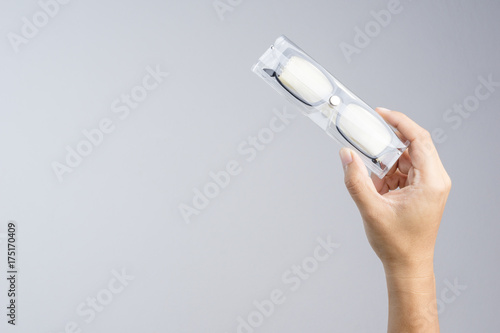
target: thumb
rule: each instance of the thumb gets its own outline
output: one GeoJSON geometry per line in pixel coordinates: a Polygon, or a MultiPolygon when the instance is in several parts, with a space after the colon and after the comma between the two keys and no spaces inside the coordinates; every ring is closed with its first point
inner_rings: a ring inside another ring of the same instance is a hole
{"type": "Polygon", "coordinates": [[[374,184],[369,176],[365,165],[357,153],[347,148],[342,148],[340,151],[340,155],[345,175],[344,180],[346,187],[362,214],[376,207],[380,196],[376,190],[374,184]]]}

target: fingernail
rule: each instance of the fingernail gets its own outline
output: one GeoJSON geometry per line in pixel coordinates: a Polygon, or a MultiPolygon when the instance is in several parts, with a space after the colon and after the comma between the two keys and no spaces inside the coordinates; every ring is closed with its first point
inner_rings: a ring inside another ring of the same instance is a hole
{"type": "Polygon", "coordinates": [[[347,165],[351,163],[352,161],[352,156],[350,150],[347,148],[342,148],[340,151],[340,156],[343,168],[345,169],[347,165]]]}
{"type": "Polygon", "coordinates": [[[386,108],[381,107],[377,107],[376,109],[383,112],[389,112],[392,111],[386,108]]]}

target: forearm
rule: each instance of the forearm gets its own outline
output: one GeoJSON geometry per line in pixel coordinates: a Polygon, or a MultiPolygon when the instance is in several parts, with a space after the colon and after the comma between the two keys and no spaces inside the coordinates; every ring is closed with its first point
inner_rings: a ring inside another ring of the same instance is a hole
{"type": "Polygon", "coordinates": [[[431,263],[429,266],[419,270],[403,269],[395,269],[392,267],[385,267],[387,284],[389,299],[389,310],[388,333],[410,333],[417,332],[434,333],[439,332],[439,325],[436,301],[436,297],[435,278],[431,263]]]}
{"type": "Polygon", "coordinates": [[[345,148],[341,150],[340,154],[345,175],[344,179],[346,187],[357,205],[363,219],[367,237],[372,247],[384,265],[386,275],[389,298],[389,333],[434,333],[439,332],[439,327],[433,262],[434,248],[443,212],[451,187],[451,180],[440,160],[432,140],[430,133],[403,114],[378,107],[377,111],[387,123],[395,127],[401,136],[410,142],[409,148],[402,153],[397,162],[382,179],[373,174],[369,177],[363,161],[358,154],[345,148]]]}

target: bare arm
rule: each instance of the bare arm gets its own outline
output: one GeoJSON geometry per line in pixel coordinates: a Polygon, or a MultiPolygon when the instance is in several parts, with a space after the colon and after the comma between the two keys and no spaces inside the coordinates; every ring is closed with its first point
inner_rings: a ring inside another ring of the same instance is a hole
{"type": "Polygon", "coordinates": [[[345,183],[362,216],[367,237],[372,247],[382,262],[385,270],[389,300],[389,315],[388,332],[439,332],[433,264],[434,247],[442,215],[451,185],[451,181],[442,164],[428,132],[422,128],[402,113],[379,108],[377,110],[384,119],[398,130],[399,134],[411,142],[409,147],[383,180],[373,175],[371,179],[367,174],[366,168],[357,154],[344,147],[340,153],[345,173],[345,183]]]}

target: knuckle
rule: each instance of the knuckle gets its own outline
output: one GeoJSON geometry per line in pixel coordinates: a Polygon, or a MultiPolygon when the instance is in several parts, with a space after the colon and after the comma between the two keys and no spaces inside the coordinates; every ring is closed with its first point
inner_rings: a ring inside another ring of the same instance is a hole
{"type": "Polygon", "coordinates": [[[445,178],[445,182],[447,191],[450,191],[452,187],[452,181],[450,177],[446,174],[445,178]]]}
{"type": "Polygon", "coordinates": [[[430,132],[425,129],[421,129],[420,134],[419,132],[419,137],[423,140],[427,141],[431,141],[432,140],[430,132]]]}
{"type": "Polygon", "coordinates": [[[346,178],[344,182],[347,189],[352,196],[356,196],[360,194],[362,191],[361,181],[357,178],[346,178]]]}
{"type": "Polygon", "coordinates": [[[430,185],[429,188],[430,192],[433,196],[440,197],[441,197],[448,194],[451,188],[451,180],[447,176],[441,181],[437,181],[430,185]]]}

